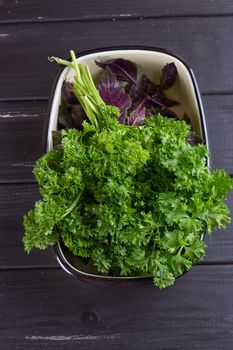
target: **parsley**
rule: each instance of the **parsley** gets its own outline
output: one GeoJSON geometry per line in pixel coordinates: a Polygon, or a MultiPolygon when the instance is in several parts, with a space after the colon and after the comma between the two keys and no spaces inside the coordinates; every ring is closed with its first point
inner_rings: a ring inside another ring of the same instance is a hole
{"type": "Polygon", "coordinates": [[[228,208],[224,202],[228,191],[233,188],[232,179],[222,170],[211,171],[206,164],[207,150],[204,145],[191,146],[187,141],[191,128],[183,121],[178,121],[158,115],[147,118],[144,126],[129,126],[117,123],[118,109],[104,104],[90,82],[91,78],[87,70],[77,65],[74,92],[85,110],[90,122],[83,121],[83,130],[69,129],[61,131],[61,146],[49,152],[37,161],[34,171],[42,198],[24,218],[25,231],[23,241],[25,249],[28,253],[35,247],[43,249],[61,240],[72,253],[81,257],[90,257],[98,271],[122,276],[145,275],[152,275],[155,285],[162,288],[172,285],[177,277],[189,269],[205,255],[205,243],[201,238],[206,229],[210,233],[216,227],[223,228],[230,221],[228,208]],[[88,98],[80,97],[81,89],[86,95],[85,86],[90,88],[88,98]]]}

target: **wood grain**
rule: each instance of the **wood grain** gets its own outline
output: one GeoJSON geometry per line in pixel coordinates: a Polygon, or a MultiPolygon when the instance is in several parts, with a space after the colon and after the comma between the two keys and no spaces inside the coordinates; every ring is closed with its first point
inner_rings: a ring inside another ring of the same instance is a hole
{"type": "Polygon", "coordinates": [[[48,97],[54,76],[57,71],[57,66],[48,62],[47,57],[51,55],[66,57],[71,48],[80,52],[84,50],[113,45],[148,45],[167,48],[177,53],[191,63],[202,91],[206,93],[226,92],[233,91],[233,62],[231,58],[233,50],[232,31],[233,33],[233,22],[231,17],[209,17],[205,18],[195,18],[157,19],[112,21],[70,22],[27,24],[20,24],[2,25],[0,40],[1,59],[0,72],[1,79],[0,92],[1,99],[23,98],[48,97]],[[27,67],[25,71],[25,62],[27,67]]]}
{"type": "Polygon", "coordinates": [[[34,182],[34,177],[32,173],[34,162],[42,155],[42,145],[43,125],[45,118],[47,105],[47,101],[33,101],[29,101],[27,102],[22,102],[0,103],[0,161],[1,165],[0,170],[0,183],[21,182],[34,182]]]}
{"type": "Polygon", "coordinates": [[[206,115],[207,129],[209,140],[210,151],[211,157],[211,164],[213,168],[223,168],[229,173],[233,174],[233,140],[232,105],[232,101],[233,95],[219,95],[217,96],[203,96],[203,103],[206,115]]]}
{"type": "Polygon", "coordinates": [[[143,17],[188,16],[219,15],[229,15],[233,14],[233,5],[231,0],[209,0],[205,1],[201,0],[156,0],[158,1],[148,0],[143,2],[138,0],[131,0],[125,1],[121,0],[113,3],[107,0],[100,0],[97,5],[95,0],[89,0],[87,5],[86,1],[82,0],[68,0],[65,7],[63,2],[54,0],[46,1],[26,0],[22,1],[8,0],[4,0],[0,2],[0,22],[24,21],[30,21],[67,20],[78,19],[76,20],[98,19],[100,20],[108,18],[122,19],[126,18],[143,17]]]}
{"type": "Polygon", "coordinates": [[[58,266],[55,260],[53,253],[51,249],[45,251],[35,250],[28,256],[24,251],[22,242],[23,230],[23,215],[32,208],[36,200],[40,199],[36,185],[12,185],[7,186],[1,185],[0,188],[0,269],[13,268],[37,267],[56,267],[58,266]]]}
{"type": "Polygon", "coordinates": [[[144,285],[136,288],[128,287],[103,287],[85,283],[74,279],[57,270],[14,271],[0,272],[1,294],[0,303],[1,311],[0,326],[1,350],[37,350],[92,349],[98,350],[107,349],[115,350],[122,349],[152,349],[181,350],[194,349],[217,350],[222,349],[231,350],[233,341],[232,325],[233,303],[232,295],[233,283],[233,266],[222,266],[196,267],[176,281],[175,286],[164,290],[160,290],[152,285],[144,285]]]}

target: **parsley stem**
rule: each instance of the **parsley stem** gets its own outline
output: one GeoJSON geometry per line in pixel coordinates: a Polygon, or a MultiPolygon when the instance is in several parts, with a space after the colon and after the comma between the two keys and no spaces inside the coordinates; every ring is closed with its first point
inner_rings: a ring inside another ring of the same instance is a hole
{"type": "Polygon", "coordinates": [[[82,194],[82,190],[81,193],[80,191],[76,198],[71,205],[61,217],[61,219],[63,219],[75,208],[79,201],[82,194]]]}
{"type": "Polygon", "coordinates": [[[48,59],[50,62],[54,62],[54,61],[59,64],[63,65],[68,66],[72,65],[71,62],[60,58],[59,57],[51,56],[52,57],[48,57],[48,59]]]}
{"type": "Polygon", "coordinates": [[[84,110],[92,125],[96,128],[97,132],[101,129],[105,117],[102,112],[102,108],[105,104],[100,95],[95,85],[93,80],[88,66],[86,65],[78,64],[74,51],[70,49],[71,62],[54,56],[48,58],[50,62],[54,61],[62,65],[74,68],[75,74],[73,85],[73,89],[74,93],[84,110]]]}
{"type": "Polygon", "coordinates": [[[70,53],[73,64],[73,68],[74,68],[76,74],[77,80],[80,80],[81,76],[80,78],[80,70],[77,63],[75,54],[73,50],[71,50],[70,53]]]}
{"type": "Polygon", "coordinates": [[[99,127],[99,116],[98,109],[94,106],[96,105],[97,107],[104,103],[100,96],[91,76],[89,69],[87,65],[83,66],[81,64],[77,64],[76,56],[73,50],[71,50],[70,53],[73,65],[75,72],[75,77],[73,86],[74,88],[74,92],[77,98],[78,99],[91,123],[92,123],[98,131],[99,127]]]}

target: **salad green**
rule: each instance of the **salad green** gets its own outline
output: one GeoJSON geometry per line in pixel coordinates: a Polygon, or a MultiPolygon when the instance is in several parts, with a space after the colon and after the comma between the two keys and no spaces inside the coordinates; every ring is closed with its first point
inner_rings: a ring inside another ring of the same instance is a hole
{"type": "Polygon", "coordinates": [[[158,115],[147,117],[143,125],[126,125],[118,122],[119,112],[118,108],[104,104],[92,80],[88,67],[76,63],[75,54],[71,52],[72,62],[56,59],[60,63],[73,66],[75,73],[73,91],[85,112],[88,119],[83,122],[81,131],[73,128],[60,131],[60,139],[57,146],[38,160],[34,170],[42,198],[24,217],[25,232],[23,239],[25,250],[29,253],[34,247],[43,249],[61,240],[72,253],[84,258],[90,258],[100,272],[121,276],[152,275],[155,285],[162,288],[172,285],[177,277],[189,269],[204,256],[206,244],[202,239],[203,232],[211,233],[215,227],[223,228],[230,221],[229,210],[224,201],[228,192],[233,186],[231,178],[222,170],[211,171],[206,164],[208,153],[206,146],[202,144],[194,146],[187,141],[191,132],[191,126],[184,122],[158,115]]]}

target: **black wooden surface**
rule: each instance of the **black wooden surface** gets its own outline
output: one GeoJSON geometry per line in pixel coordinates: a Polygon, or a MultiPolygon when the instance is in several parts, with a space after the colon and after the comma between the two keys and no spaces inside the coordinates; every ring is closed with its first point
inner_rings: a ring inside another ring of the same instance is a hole
{"type": "Polygon", "coordinates": [[[0,4],[1,13],[0,16],[0,21],[5,22],[16,22],[34,21],[38,22],[52,20],[56,21],[67,20],[81,20],[85,21],[88,19],[110,19],[139,18],[158,17],[199,16],[222,15],[229,15],[233,14],[233,4],[231,0],[187,0],[180,0],[179,2],[175,0],[150,0],[144,1],[126,0],[128,1],[121,0],[114,3],[108,0],[100,0],[96,6],[96,0],[89,0],[88,3],[84,0],[69,0],[66,7],[62,1],[53,0],[47,1],[43,0],[39,2],[36,0],[26,0],[22,1],[8,0],[2,0],[0,4]]]}
{"type": "MultiPolygon", "coordinates": [[[[102,287],[81,282],[65,274],[54,259],[52,249],[32,252],[29,257],[24,253],[21,240],[23,231],[22,217],[39,197],[32,171],[34,162],[42,153],[42,134],[49,94],[57,67],[46,60],[48,55],[66,56],[70,48],[80,51],[87,49],[115,45],[149,45],[168,48],[176,52],[191,63],[199,84],[205,109],[213,168],[223,168],[233,174],[233,124],[232,120],[233,96],[233,2],[229,0],[160,0],[156,1],[120,0],[116,2],[87,0],[71,1],[0,0],[0,205],[0,350],[89,349],[149,349],[178,350],[182,349],[233,350],[233,297],[233,223],[225,231],[217,229],[212,237],[207,237],[208,249],[204,261],[178,280],[174,286],[163,291],[151,285],[133,287],[102,287]]],[[[228,204],[233,212],[233,192],[228,197],[228,204]]]]}
{"type": "Polygon", "coordinates": [[[177,281],[176,285],[168,289],[162,291],[151,286],[142,286],[137,288],[125,287],[119,288],[94,286],[81,282],[77,282],[59,270],[43,269],[31,271],[5,271],[0,274],[1,289],[6,298],[0,298],[1,314],[1,324],[2,350],[16,349],[54,349],[58,350],[77,349],[87,350],[118,349],[183,349],[209,349],[213,350],[232,349],[232,315],[233,301],[231,293],[233,287],[232,270],[231,266],[198,266],[177,281]]]}
{"type": "Polygon", "coordinates": [[[233,25],[231,16],[204,17],[152,18],[145,19],[135,18],[120,20],[99,20],[52,22],[2,24],[0,36],[1,64],[2,70],[1,75],[0,100],[9,100],[21,98],[29,99],[47,98],[51,88],[52,80],[57,70],[57,66],[48,62],[47,56],[66,56],[71,47],[77,52],[93,48],[116,45],[149,45],[168,48],[182,56],[191,63],[198,78],[201,91],[207,94],[229,93],[233,91],[233,62],[230,54],[233,50],[233,43],[232,39],[233,25]]]}

